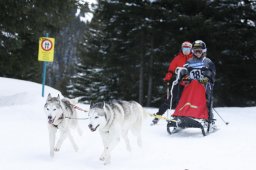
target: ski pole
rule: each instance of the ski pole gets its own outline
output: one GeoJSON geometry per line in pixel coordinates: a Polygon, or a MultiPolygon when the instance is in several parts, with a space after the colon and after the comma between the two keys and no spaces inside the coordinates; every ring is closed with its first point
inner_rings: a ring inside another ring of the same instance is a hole
{"type": "MultiPolygon", "coordinates": [[[[166,100],[168,100],[170,96],[170,85],[168,81],[167,86],[167,91],[166,100]]],[[[170,118],[170,114],[168,110],[167,113],[167,118],[170,118]]]]}
{"type": "Polygon", "coordinates": [[[226,122],[220,115],[216,110],[214,107],[213,109],[222,120],[227,126],[229,123],[230,122],[226,122]]]}
{"type": "Polygon", "coordinates": [[[168,100],[170,96],[169,83],[169,82],[165,85],[167,85],[167,100],[168,100]]]}

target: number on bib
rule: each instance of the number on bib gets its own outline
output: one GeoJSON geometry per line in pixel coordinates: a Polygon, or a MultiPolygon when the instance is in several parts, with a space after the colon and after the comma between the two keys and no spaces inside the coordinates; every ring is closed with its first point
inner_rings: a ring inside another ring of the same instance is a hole
{"type": "Polygon", "coordinates": [[[202,76],[201,71],[200,69],[192,69],[194,70],[190,71],[190,75],[189,75],[191,79],[195,79],[199,80],[203,78],[203,74],[202,76]]]}

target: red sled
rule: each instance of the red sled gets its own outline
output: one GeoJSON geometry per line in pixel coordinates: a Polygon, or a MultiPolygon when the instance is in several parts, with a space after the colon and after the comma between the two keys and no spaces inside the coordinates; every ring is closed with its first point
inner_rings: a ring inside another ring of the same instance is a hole
{"type": "Polygon", "coordinates": [[[210,127],[211,123],[209,121],[209,113],[207,105],[206,95],[206,91],[204,85],[198,82],[200,81],[196,80],[192,80],[184,89],[183,91],[180,99],[174,113],[172,115],[173,119],[167,121],[167,130],[169,134],[176,132],[178,128],[183,128],[181,129],[188,128],[199,128],[202,130],[202,134],[205,136],[206,135],[204,127],[205,128],[207,128],[207,132],[209,132],[210,127]]]}

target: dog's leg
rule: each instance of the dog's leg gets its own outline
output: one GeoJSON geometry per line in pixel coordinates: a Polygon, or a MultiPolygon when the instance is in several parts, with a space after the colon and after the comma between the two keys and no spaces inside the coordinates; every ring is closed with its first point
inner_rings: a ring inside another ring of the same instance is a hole
{"type": "Polygon", "coordinates": [[[82,136],[83,132],[80,127],[81,126],[77,125],[77,128],[76,128],[79,135],[82,136]]]}
{"type": "Polygon", "coordinates": [[[108,142],[107,143],[108,134],[105,133],[107,132],[101,132],[100,130],[100,135],[103,143],[104,149],[104,150],[100,157],[100,160],[103,161],[105,160],[108,146],[107,144],[108,142]]]}
{"type": "Polygon", "coordinates": [[[141,124],[137,124],[131,128],[132,133],[137,137],[137,142],[138,146],[142,147],[142,143],[141,132],[141,124]]]}
{"type": "Polygon", "coordinates": [[[142,142],[141,133],[139,132],[137,136],[137,143],[139,147],[142,147],[142,142]]]}
{"type": "Polygon", "coordinates": [[[70,132],[70,130],[68,133],[68,137],[73,147],[76,152],[78,151],[78,147],[75,142],[73,137],[70,132]]]}
{"type": "Polygon", "coordinates": [[[54,150],[55,140],[56,136],[57,128],[56,128],[53,126],[49,124],[48,127],[49,133],[49,137],[50,151],[50,156],[53,157],[54,155],[54,150]]]}
{"type": "Polygon", "coordinates": [[[129,142],[128,135],[128,130],[123,130],[122,132],[122,136],[126,144],[126,147],[128,151],[131,151],[130,140],[129,142]]]}
{"type": "Polygon", "coordinates": [[[101,136],[103,141],[104,149],[104,150],[100,158],[100,160],[104,161],[104,165],[106,165],[110,163],[111,161],[111,154],[110,156],[111,151],[115,148],[120,140],[119,133],[111,131],[107,132],[109,133],[103,132],[101,132],[101,136]]]}
{"type": "Polygon", "coordinates": [[[57,151],[55,152],[59,151],[61,146],[63,142],[66,138],[69,132],[68,131],[68,130],[63,131],[62,129],[60,132],[60,136],[56,145],[54,149],[54,151],[57,151]]]}

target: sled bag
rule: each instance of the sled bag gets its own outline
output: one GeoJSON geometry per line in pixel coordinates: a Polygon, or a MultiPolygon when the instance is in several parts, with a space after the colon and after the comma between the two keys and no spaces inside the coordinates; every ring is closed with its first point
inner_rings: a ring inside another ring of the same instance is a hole
{"type": "Polygon", "coordinates": [[[204,119],[208,120],[208,110],[206,102],[206,96],[205,87],[200,83],[196,80],[192,80],[190,84],[185,87],[175,111],[172,116],[182,116],[195,118],[200,119],[204,119]]]}

